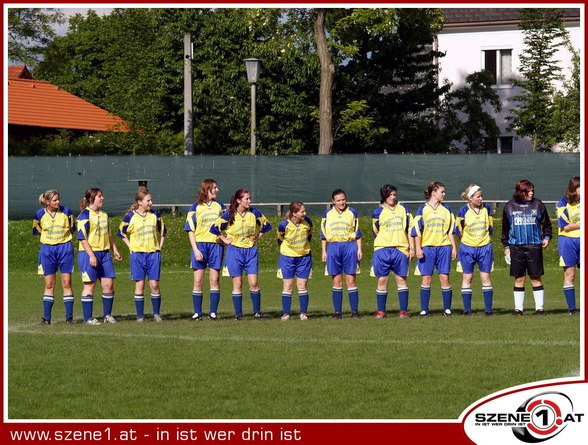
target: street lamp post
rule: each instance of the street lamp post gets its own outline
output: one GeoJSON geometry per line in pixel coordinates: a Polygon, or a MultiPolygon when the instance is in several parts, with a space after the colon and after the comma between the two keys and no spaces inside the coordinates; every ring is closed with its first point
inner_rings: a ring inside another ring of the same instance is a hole
{"type": "Polygon", "coordinates": [[[256,153],[256,137],[255,133],[256,127],[256,84],[259,78],[259,70],[260,60],[255,58],[244,59],[246,65],[247,75],[248,80],[251,85],[251,132],[250,153],[253,157],[256,153]]]}

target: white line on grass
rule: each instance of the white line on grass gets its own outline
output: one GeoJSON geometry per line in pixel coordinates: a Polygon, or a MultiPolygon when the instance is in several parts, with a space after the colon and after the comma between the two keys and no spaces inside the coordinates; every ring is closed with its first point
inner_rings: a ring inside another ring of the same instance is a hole
{"type": "Polygon", "coordinates": [[[99,336],[123,338],[134,338],[167,339],[202,342],[224,342],[228,341],[243,342],[299,344],[352,344],[393,345],[436,345],[469,345],[476,346],[505,345],[550,347],[579,346],[579,341],[567,341],[513,340],[464,340],[456,339],[448,340],[436,339],[432,340],[426,339],[409,339],[405,340],[385,339],[335,339],[290,338],[268,337],[249,337],[239,336],[219,337],[153,334],[141,333],[99,332],[100,331],[88,332],[35,330],[28,329],[26,325],[9,327],[9,333],[18,333],[48,335],[76,335],[99,336]]]}

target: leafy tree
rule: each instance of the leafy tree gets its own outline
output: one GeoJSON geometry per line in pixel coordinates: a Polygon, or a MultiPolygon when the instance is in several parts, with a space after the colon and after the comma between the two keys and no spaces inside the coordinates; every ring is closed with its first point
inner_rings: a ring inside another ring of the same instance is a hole
{"type": "Polygon", "coordinates": [[[557,91],[554,98],[554,110],[552,122],[552,127],[556,135],[557,141],[561,143],[564,149],[569,150],[574,150],[578,148],[580,144],[580,118],[581,102],[580,87],[581,83],[580,68],[580,53],[569,45],[569,48],[572,53],[572,70],[571,77],[569,81],[564,82],[564,91],[557,91]]]}
{"type": "Polygon", "coordinates": [[[542,149],[549,149],[556,141],[552,130],[553,112],[554,81],[561,79],[561,67],[555,57],[556,52],[568,40],[567,31],[564,27],[561,8],[522,8],[520,12],[521,20],[520,27],[524,34],[525,49],[520,56],[520,65],[519,70],[523,79],[511,79],[514,85],[521,88],[521,92],[508,100],[519,102],[507,118],[510,122],[508,130],[514,130],[520,136],[530,137],[533,150],[542,149]]]}
{"type": "MultiPolygon", "coordinates": [[[[500,130],[493,116],[486,112],[484,108],[489,107],[497,114],[502,108],[499,96],[492,87],[493,81],[492,75],[489,71],[483,70],[482,71],[470,74],[466,78],[466,82],[470,86],[465,86],[449,93],[445,97],[442,108],[442,123],[448,141],[463,142],[468,152],[493,151],[496,147],[496,140],[500,134],[500,130]]],[[[458,147],[452,146],[457,151],[458,147]]]]}
{"type": "Polygon", "coordinates": [[[18,61],[31,67],[36,66],[46,46],[51,40],[55,36],[54,25],[64,23],[63,15],[59,10],[52,8],[8,8],[8,55],[10,60],[14,61],[18,61]]]}

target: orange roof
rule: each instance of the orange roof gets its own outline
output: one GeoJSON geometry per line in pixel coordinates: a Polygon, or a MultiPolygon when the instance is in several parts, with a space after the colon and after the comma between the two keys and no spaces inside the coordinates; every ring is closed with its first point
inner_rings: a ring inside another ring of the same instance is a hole
{"type": "Polygon", "coordinates": [[[129,131],[127,122],[103,109],[94,105],[47,82],[26,78],[27,68],[24,65],[9,67],[8,94],[8,124],[56,128],[87,130],[124,132],[129,131]]]}

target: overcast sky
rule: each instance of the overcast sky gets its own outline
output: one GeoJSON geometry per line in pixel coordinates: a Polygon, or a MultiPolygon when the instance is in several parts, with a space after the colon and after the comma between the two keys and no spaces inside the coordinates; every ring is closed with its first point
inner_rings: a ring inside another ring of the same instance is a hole
{"type": "Polygon", "coordinates": [[[96,11],[98,15],[106,15],[110,13],[114,8],[101,8],[98,7],[94,8],[59,8],[64,14],[66,18],[66,22],[64,24],[60,25],[56,28],[57,35],[64,35],[68,29],[68,25],[67,21],[69,17],[79,13],[85,16],[88,10],[92,9],[96,11]]]}

